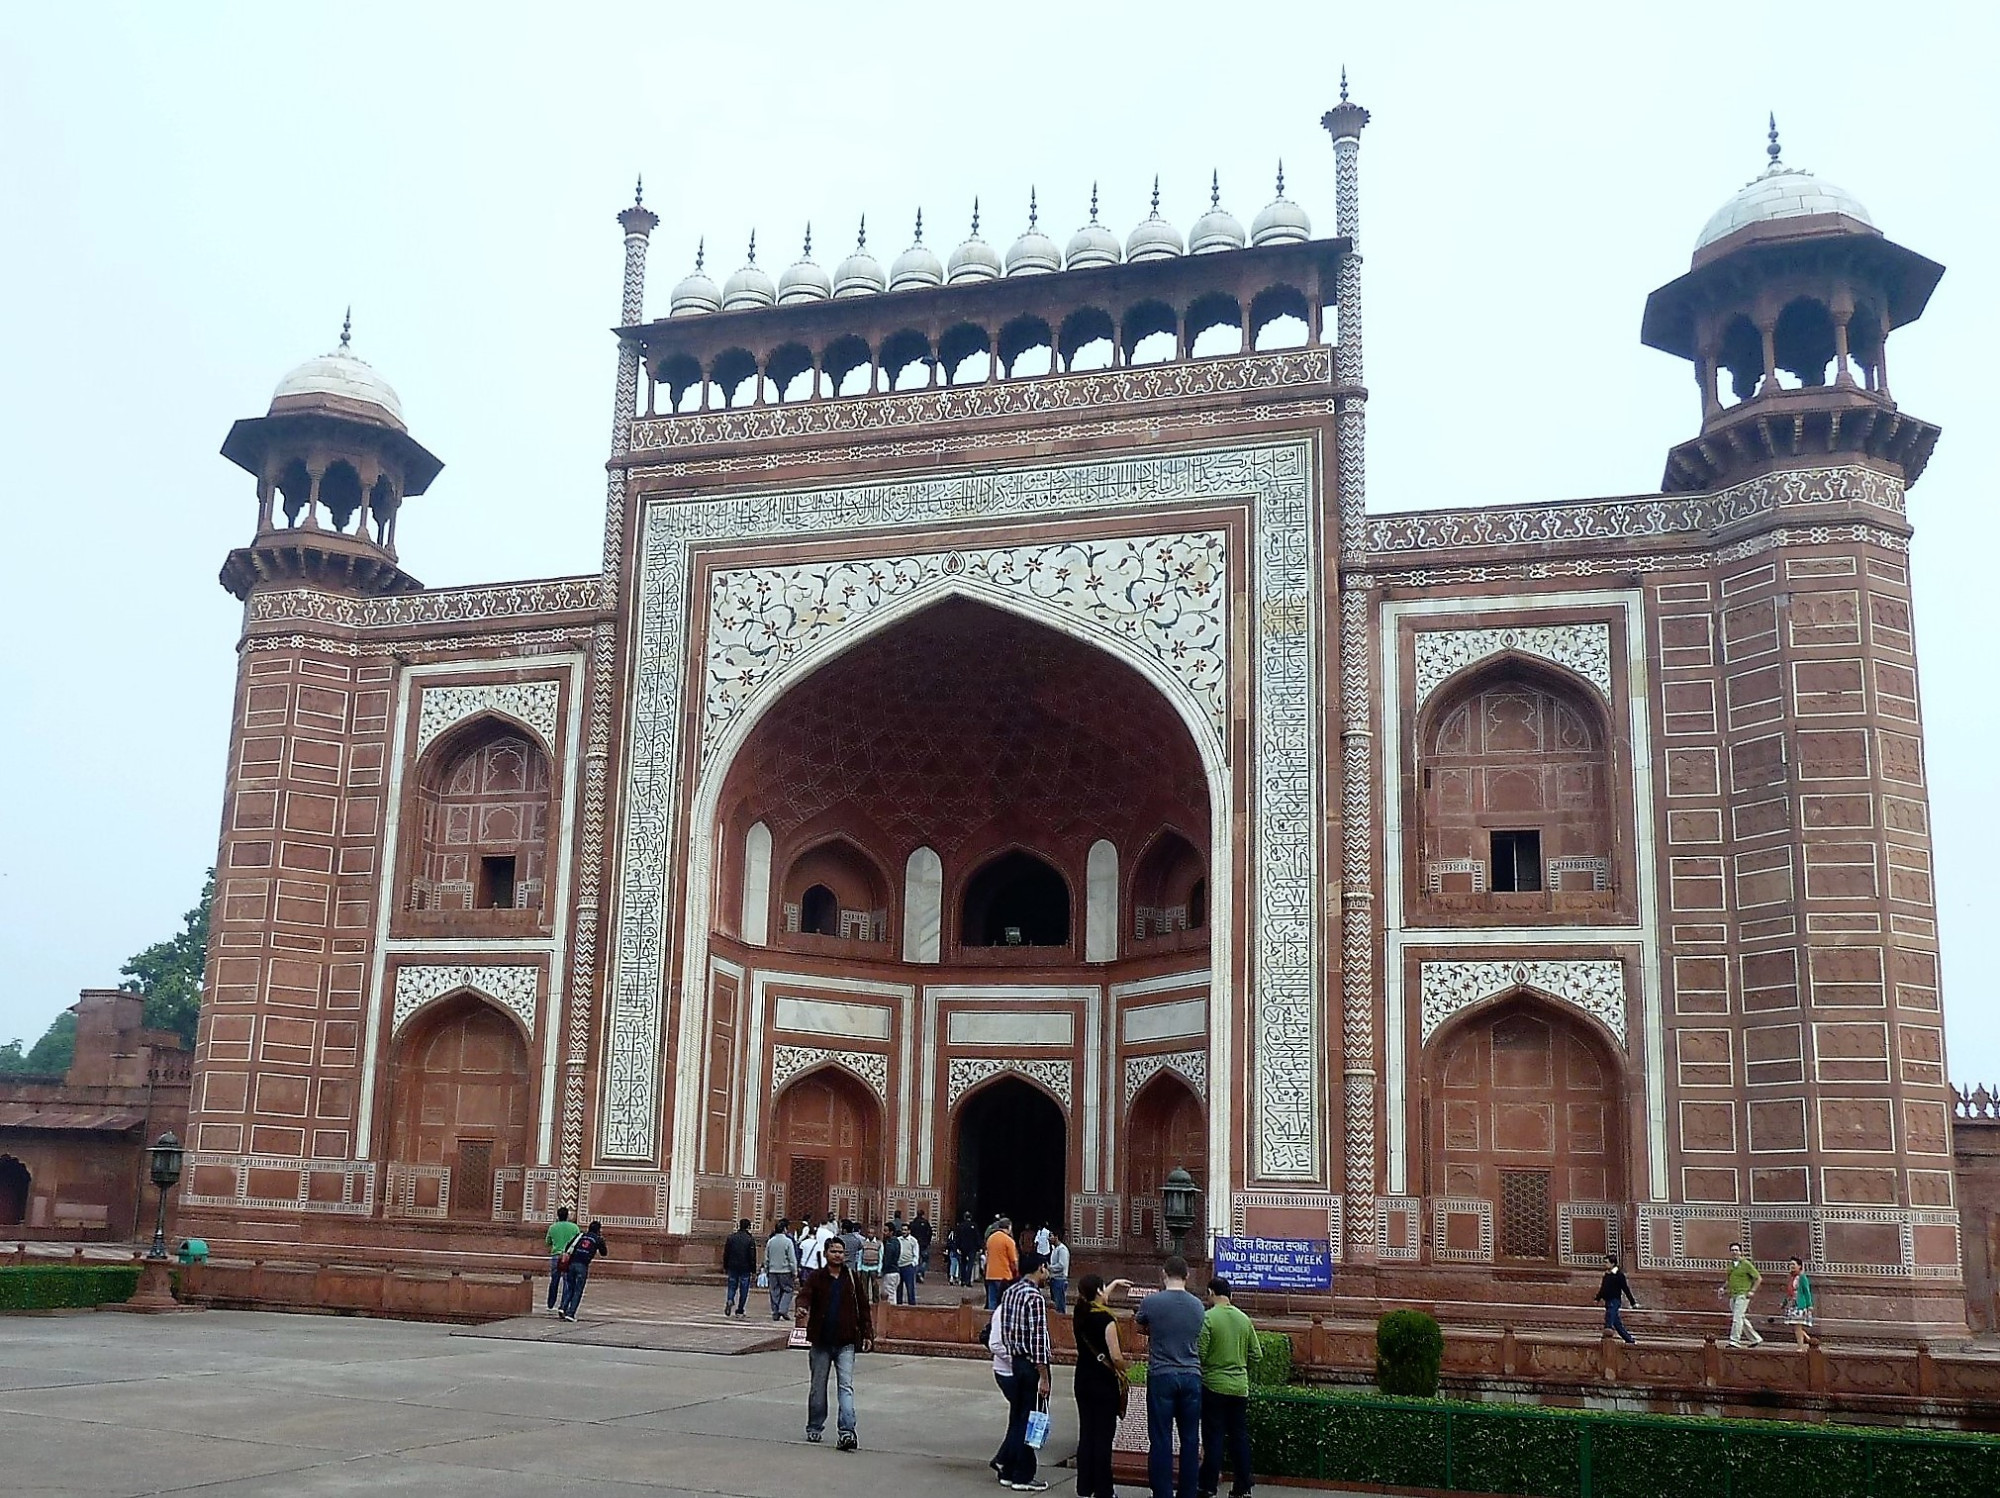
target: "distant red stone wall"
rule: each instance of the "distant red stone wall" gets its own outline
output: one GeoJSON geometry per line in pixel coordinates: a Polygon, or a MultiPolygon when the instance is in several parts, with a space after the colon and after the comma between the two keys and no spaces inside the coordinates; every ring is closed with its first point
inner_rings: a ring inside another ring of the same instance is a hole
{"type": "Polygon", "coordinates": [[[2000,1107],[1984,1117],[1963,1117],[1955,1120],[1954,1135],[1957,1192],[1960,1214],[1968,1320],[1974,1331],[1991,1332],[2000,1329],[2000,1107]]]}

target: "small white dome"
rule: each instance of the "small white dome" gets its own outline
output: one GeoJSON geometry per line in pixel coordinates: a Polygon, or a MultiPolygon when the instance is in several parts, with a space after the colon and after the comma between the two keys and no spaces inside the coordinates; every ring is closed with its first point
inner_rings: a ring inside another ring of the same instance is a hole
{"type": "Polygon", "coordinates": [[[886,288],[887,282],[880,263],[866,251],[865,214],[861,221],[856,250],[840,263],[833,276],[833,295],[837,300],[882,293],[886,288]]]}
{"type": "Polygon", "coordinates": [[[722,304],[722,291],[705,272],[705,240],[698,242],[698,251],[694,269],[674,287],[670,297],[669,316],[681,316],[720,311],[722,304]]]}
{"type": "Polygon", "coordinates": [[[827,272],[811,259],[811,230],[809,225],[806,230],[801,258],[786,269],[778,281],[776,301],[781,305],[824,300],[832,296],[832,284],[827,272]]]}
{"type": "Polygon", "coordinates": [[[1246,237],[1242,224],[1219,204],[1219,173],[1212,177],[1210,209],[1192,225],[1189,236],[1189,254],[1198,255],[1245,247],[1246,237]]]}
{"type": "Polygon", "coordinates": [[[892,264],[888,290],[895,291],[944,285],[944,268],[934,253],[922,241],[922,212],[917,212],[914,241],[892,264]]]}
{"type": "Polygon", "coordinates": [[[282,378],[273,392],[268,414],[277,415],[331,401],[349,407],[349,413],[364,418],[378,411],[386,424],[400,431],[406,429],[400,399],[391,385],[371,366],[350,352],[351,320],[344,321],[338,349],[299,364],[282,378]],[[350,410],[357,406],[371,409],[367,411],[350,410]]]}
{"type": "Polygon", "coordinates": [[[1128,236],[1125,247],[1125,260],[1135,263],[1178,257],[1184,253],[1184,246],[1179,231],[1159,214],[1159,182],[1156,175],[1153,190],[1151,211],[1146,219],[1141,221],[1128,236]]]}
{"type": "Polygon", "coordinates": [[[773,306],[776,299],[776,289],[769,276],[755,261],[755,235],[753,230],[750,240],[746,263],[724,283],[722,303],[724,311],[773,306]]]}
{"type": "Polygon", "coordinates": [[[956,285],[999,278],[1004,272],[998,252],[979,236],[979,204],[975,198],[970,235],[951,254],[947,263],[947,284],[956,285]]]}
{"type": "Polygon", "coordinates": [[[1005,258],[1005,272],[1008,277],[1058,272],[1062,267],[1061,251],[1052,239],[1038,229],[1038,205],[1035,193],[1031,188],[1030,225],[1010,247],[1005,258]]]}
{"type": "Polygon", "coordinates": [[[1116,236],[1098,221],[1098,188],[1093,183],[1090,220],[1072,236],[1065,252],[1064,263],[1067,269],[1084,269],[1118,264],[1122,258],[1121,246],[1116,236]]]}
{"type": "Polygon", "coordinates": [[[1276,182],[1276,197],[1255,216],[1250,231],[1250,243],[1255,246],[1304,242],[1312,238],[1310,218],[1302,207],[1285,196],[1283,167],[1280,162],[1276,182]]]}
{"type": "Polygon", "coordinates": [[[1848,191],[1802,170],[1786,167],[1775,161],[1766,172],[1738,191],[1711,216],[1694,244],[1697,252],[1751,224],[1799,217],[1840,214],[1874,228],[1874,221],[1865,206],[1848,191]]]}

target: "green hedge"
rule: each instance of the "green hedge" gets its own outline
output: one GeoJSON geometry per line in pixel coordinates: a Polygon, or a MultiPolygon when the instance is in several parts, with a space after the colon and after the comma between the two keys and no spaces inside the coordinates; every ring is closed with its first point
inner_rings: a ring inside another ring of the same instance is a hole
{"type": "Polygon", "coordinates": [[[1253,1387],[1283,1387],[1291,1381],[1294,1353],[1290,1337],[1284,1333],[1260,1332],[1248,1366],[1249,1379],[1253,1387]]]}
{"type": "Polygon", "coordinates": [[[140,1272],[137,1266],[52,1264],[0,1267],[0,1311],[89,1307],[126,1300],[136,1293],[140,1272]]]}
{"type": "Polygon", "coordinates": [[[1931,1432],[1597,1412],[1320,1392],[1257,1390],[1248,1408],[1255,1470],[1260,1476],[1557,1498],[1656,1498],[1662,1494],[1725,1495],[1738,1498],[1941,1498],[1947,1494],[2000,1493],[2000,1438],[1931,1432]]]}

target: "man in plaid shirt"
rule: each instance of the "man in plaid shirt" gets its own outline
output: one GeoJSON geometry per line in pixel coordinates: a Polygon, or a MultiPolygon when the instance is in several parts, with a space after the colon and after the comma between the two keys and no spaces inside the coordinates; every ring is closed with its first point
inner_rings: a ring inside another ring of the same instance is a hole
{"type": "Polygon", "coordinates": [[[1005,1439],[995,1460],[1002,1484],[1013,1490],[1034,1493],[1044,1492],[1050,1484],[1036,1478],[1036,1452],[1026,1441],[1029,1412],[1045,1404],[1050,1392],[1051,1345],[1044,1291],[1050,1277],[1047,1262],[1030,1258],[1023,1275],[1008,1287],[995,1314],[1001,1319],[1001,1339],[1012,1358],[1013,1374],[1009,1389],[1009,1422],[1005,1439]]]}

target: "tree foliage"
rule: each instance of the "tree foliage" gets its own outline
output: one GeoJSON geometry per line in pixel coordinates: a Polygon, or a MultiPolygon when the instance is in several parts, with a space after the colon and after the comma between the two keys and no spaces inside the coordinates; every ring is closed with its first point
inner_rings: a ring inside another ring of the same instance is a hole
{"type": "Polygon", "coordinates": [[[206,958],[215,881],[213,868],[206,875],[197,907],[185,913],[183,931],[132,956],[120,970],[126,981],[119,986],[145,996],[144,1019],[146,1026],[175,1032],[191,1050],[194,1045],[206,958]]]}
{"type": "Polygon", "coordinates": [[[65,1010],[56,1017],[42,1037],[24,1053],[21,1040],[16,1039],[0,1047],[0,1075],[60,1076],[68,1070],[74,1052],[77,1018],[73,1012],[65,1010]]]}

